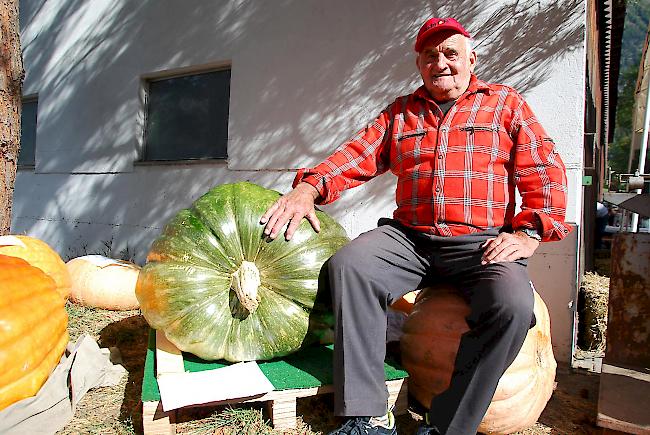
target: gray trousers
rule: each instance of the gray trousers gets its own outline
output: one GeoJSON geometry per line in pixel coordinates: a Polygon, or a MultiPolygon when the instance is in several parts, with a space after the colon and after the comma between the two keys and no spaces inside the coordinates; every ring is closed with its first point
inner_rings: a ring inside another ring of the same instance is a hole
{"type": "Polygon", "coordinates": [[[518,354],[528,330],[535,323],[533,311],[534,300],[525,261],[481,265],[482,243],[499,233],[496,229],[477,234],[452,237],[431,236],[414,231],[393,220],[381,219],[378,227],[361,235],[337,252],[323,268],[323,284],[329,284],[336,324],[334,358],[335,414],[346,416],[376,416],[385,414],[387,400],[383,364],[385,356],[386,312],[389,305],[407,292],[441,281],[455,284],[472,309],[466,321],[470,329],[461,339],[450,387],[431,401],[430,422],[443,434],[474,434],[490,403],[500,377],[518,354]]]}

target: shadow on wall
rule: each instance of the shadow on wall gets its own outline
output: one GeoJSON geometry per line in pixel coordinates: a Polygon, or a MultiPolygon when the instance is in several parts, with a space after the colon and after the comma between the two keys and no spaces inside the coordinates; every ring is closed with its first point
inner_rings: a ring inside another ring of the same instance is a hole
{"type": "MultiPolygon", "coordinates": [[[[214,184],[248,179],[287,192],[292,175],[285,172],[252,172],[258,169],[282,169],[318,163],[397,96],[419,87],[412,45],[419,26],[429,16],[457,16],[475,37],[479,58],[478,73],[483,79],[508,83],[525,93],[547,80],[549,65],[583,44],[583,4],[575,0],[557,2],[507,1],[488,6],[470,0],[432,2],[421,0],[378,3],[371,1],[327,3],[292,0],[275,1],[272,7],[256,1],[191,2],[128,0],[106,2],[35,0],[21,3],[23,51],[27,73],[25,94],[39,93],[39,120],[35,175],[19,174],[13,217],[35,223],[20,229],[63,247],[78,244],[80,225],[106,224],[106,231],[85,242],[95,247],[110,239],[118,251],[126,248],[126,241],[139,231],[144,231],[133,244],[144,250],[167,220],[214,184]],[[142,167],[132,168],[137,156],[137,116],[141,103],[139,99],[140,78],[144,73],[212,62],[233,58],[233,90],[237,89],[237,68],[256,67],[255,80],[240,84],[241,94],[231,94],[229,150],[232,157],[227,169],[221,164],[142,167]],[[277,64],[255,65],[256,54],[273,47],[279,54],[277,64]],[[294,59],[287,68],[285,60],[294,59]]],[[[394,187],[390,178],[365,185],[358,197],[352,193],[327,210],[339,220],[354,219],[353,209],[363,213],[392,207],[394,187]]]]}
{"type": "MultiPolygon", "coordinates": [[[[296,166],[310,166],[317,163],[340,143],[364,125],[397,96],[410,92],[421,84],[415,67],[413,47],[414,36],[425,17],[435,15],[459,17],[475,37],[479,53],[478,72],[483,79],[502,82],[513,85],[524,93],[547,80],[551,69],[549,64],[561,60],[564,54],[582,46],[584,29],[582,24],[583,6],[576,0],[545,4],[535,1],[502,2],[501,7],[487,6],[472,1],[454,1],[438,2],[434,10],[430,1],[390,2],[381,5],[381,14],[372,15],[373,24],[361,26],[358,21],[368,6],[346,6],[342,12],[336,8],[321,11],[320,22],[307,21],[316,35],[327,34],[327,28],[337,29],[326,42],[316,38],[309,42],[290,40],[277,51],[277,63],[285,63],[300,55],[301,60],[288,68],[265,64],[263,79],[246,84],[246,99],[232,101],[233,106],[246,104],[245,108],[237,111],[241,116],[232,118],[232,129],[240,133],[229,139],[237,157],[230,167],[240,169],[287,168],[285,152],[293,157],[296,166]],[[284,152],[261,156],[256,151],[263,147],[284,152]],[[342,52],[335,49],[342,46],[346,49],[342,52]]],[[[268,45],[249,47],[249,54],[241,56],[243,65],[251,67],[268,45]]],[[[272,23],[279,21],[276,15],[260,23],[261,33],[272,39],[272,23]]],[[[289,7],[305,16],[312,7],[307,2],[289,7]]],[[[298,34],[309,34],[309,28],[305,25],[290,29],[298,34]]]]}
{"type": "Polygon", "coordinates": [[[482,55],[478,64],[477,73],[488,80],[507,83],[524,94],[547,80],[549,63],[553,61],[561,61],[565,54],[584,47],[584,2],[576,0],[554,2],[526,1],[513,1],[495,11],[483,23],[473,27],[476,42],[475,47],[482,55]]]}

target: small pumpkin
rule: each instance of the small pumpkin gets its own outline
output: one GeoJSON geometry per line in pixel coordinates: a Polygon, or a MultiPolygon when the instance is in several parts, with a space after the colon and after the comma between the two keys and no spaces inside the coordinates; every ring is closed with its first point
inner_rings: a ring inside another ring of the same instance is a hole
{"type": "Polygon", "coordinates": [[[344,229],[322,211],[316,212],[321,224],[321,232],[315,233],[307,221],[303,220],[290,242],[281,237],[271,241],[264,236],[260,218],[281,194],[250,183],[243,182],[217,186],[197,200],[189,209],[183,210],[167,224],[162,234],[153,244],[145,265],[139,275],[136,291],[143,315],[152,327],[163,331],[168,339],[180,349],[208,360],[224,359],[230,361],[263,360],[285,355],[296,350],[313,335],[323,337],[332,320],[331,312],[315,306],[319,272],[324,262],[348,241],[344,229]]]}
{"type": "Polygon", "coordinates": [[[135,288],[140,269],[136,264],[130,262],[108,258],[100,255],[88,255],[69,260],[66,264],[72,283],[70,298],[76,303],[87,306],[111,310],[131,310],[139,308],[139,303],[135,295],[135,288]]]}
{"type": "Polygon", "coordinates": [[[57,291],[65,298],[69,297],[71,285],[70,277],[64,262],[61,258],[48,244],[41,240],[36,238],[24,235],[9,235],[7,236],[0,236],[0,254],[24,259],[30,264],[40,269],[53,278],[56,284],[57,291]]]}
{"type": "MultiPolygon", "coordinates": [[[[423,290],[418,297],[411,313],[405,322],[400,343],[402,362],[409,373],[409,393],[424,406],[428,408],[434,395],[440,394],[449,384],[461,336],[469,329],[465,321],[470,309],[454,288],[448,285],[423,290]]],[[[536,291],[534,310],[537,321],[535,327],[531,328],[517,357],[501,378],[494,396],[478,431],[484,433],[506,434],[523,430],[536,422],[551,396],[554,386],[555,371],[557,365],[552,352],[549,315],[546,306],[536,291]]]]}
{"type": "Polygon", "coordinates": [[[48,378],[62,356],[69,339],[67,329],[67,314],[64,307],[65,301],[58,292],[54,280],[39,269],[19,258],[0,255],[0,323],[0,399],[0,410],[16,402],[35,395],[48,378]]]}

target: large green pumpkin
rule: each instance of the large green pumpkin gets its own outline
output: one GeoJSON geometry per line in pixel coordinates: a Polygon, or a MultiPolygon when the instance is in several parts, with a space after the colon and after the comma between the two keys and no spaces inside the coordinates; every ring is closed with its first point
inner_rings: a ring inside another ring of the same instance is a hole
{"type": "Polygon", "coordinates": [[[331,326],[331,314],[320,305],[314,307],[318,286],[318,276],[323,263],[349,240],[343,228],[323,212],[316,211],[322,227],[316,234],[305,219],[289,242],[281,236],[272,241],[264,236],[260,218],[281,194],[250,183],[243,182],[217,186],[201,197],[188,209],[182,210],[167,224],[162,234],[154,243],[138,279],[136,292],[144,317],[153,328],[164,331],[166,337],[180,349],[208,360],[224,359],[230,361],[264,360],[288,354],[298,349],[310,337],[322,337],[324,326],[331,326]]]}

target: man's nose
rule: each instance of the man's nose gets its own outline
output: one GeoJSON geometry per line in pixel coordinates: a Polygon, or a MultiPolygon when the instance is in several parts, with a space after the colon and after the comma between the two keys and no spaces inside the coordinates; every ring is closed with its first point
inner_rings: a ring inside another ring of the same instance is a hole
{"type": "Polygon", "coordinates": [[[441,71],[445,69],[446,69],[447,65],[446,60],[443,53],[439,53],[435,58],[432,63],[433,66],[436,71],[441,71]]]}

